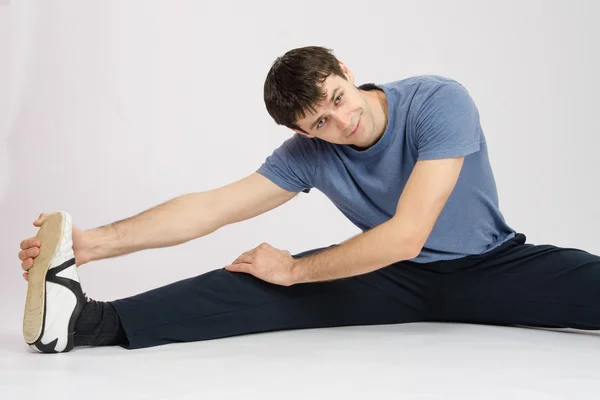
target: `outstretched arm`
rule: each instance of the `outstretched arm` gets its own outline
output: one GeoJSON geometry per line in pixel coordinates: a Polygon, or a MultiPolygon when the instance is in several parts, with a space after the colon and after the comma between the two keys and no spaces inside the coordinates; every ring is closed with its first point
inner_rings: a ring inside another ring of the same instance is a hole
{"type": "Polygon", "coordinates": [[[91,256],[91,261],[120,256],[141,250],[178,245],[208,235],[224,226],[252,218],[277,207],[292,199],[297,193],[284,190],[263,176],[255,172],[244,178],[222,187],[208,191],[182,195],[131,217],[103,226],[89,230],[84,233],[84,244],[91,256]]]}

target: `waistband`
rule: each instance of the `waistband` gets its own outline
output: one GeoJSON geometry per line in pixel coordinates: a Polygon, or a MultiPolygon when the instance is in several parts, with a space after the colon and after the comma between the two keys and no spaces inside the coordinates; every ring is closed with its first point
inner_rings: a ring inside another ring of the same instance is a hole
{"type": "Polygon", "coordinates": [[[456,259],[435,261],[435,262],[419,264],[412,262],[409,264],[418,265],[425,268],[435,270],[440,270],[442,267],[447,268],[462,266],[466,266],[492,258],[498,257],[516,247],[525,244],[527,239],[525,234],[521,233],[516,233],[515,236],[499,246],[487,252],[479,254],[471,255],[456,259]]]}

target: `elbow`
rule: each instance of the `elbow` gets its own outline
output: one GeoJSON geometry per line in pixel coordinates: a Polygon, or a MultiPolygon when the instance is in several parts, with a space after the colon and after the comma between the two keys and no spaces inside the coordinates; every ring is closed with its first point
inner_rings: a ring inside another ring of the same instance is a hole
{"type": "Polygon", "coordinates": [[[401,255],[401,260],[410,260],[415,258],[420,254],[422,247],[420,248],[415,246],[407,245],[401,255]]]}
{"type": "Polygon", "coordinates": [[[419,240],[413,237],[398,241],[400,244],[399,246],[395,246],[396,250],[396,259],[399,261],[410,260],[416,258],[420,253],[424,245],[424,241],[419,240]]]}
{"type": "Polygon", "coordinates": [[[416,258],[421,252],[424,246],[428,236],[417,227],[404,223],[400,223],[398,219],[393,218],[390,222],[390,227],[388,231],[389,237],[393,238],[390,244],[395,259],[398,261],[410,260],[416,258]]]}

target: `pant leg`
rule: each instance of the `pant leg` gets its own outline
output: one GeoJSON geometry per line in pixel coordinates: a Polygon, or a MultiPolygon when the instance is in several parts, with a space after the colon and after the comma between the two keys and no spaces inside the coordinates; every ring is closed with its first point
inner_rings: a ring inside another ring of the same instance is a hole
{"type": "MultiPolygon", "coordinates": [[[[398,263],[368,274],[334,281],[300,284],[287,287],[271,284],[244,273],[236,273],[221,269],[180,281],[130,297],[111,302],[117,311],[129,342],[122,347],[131,349],[154,346],[175,342],[197,341],[253,333],[280,330],[359,325],[370,325],[414,322],[430,320],[439,313],[441,280],[438,273],[410,264],[398,263]]],[[[315,249],[293,257],[302,257],[322,249],[315,249]]]]}
{"type": "Polygon", "coordinates": [[[488,255],[471,257],[443,265],[445,310],[444,317],[447,321],[501,325],[520,325],[551,328],[569,328],[589,330],[600,330],[600,257],[579,249],[563,248],[551,245],[535,245],[526,243],[526,235],[520,234],[488,255]]]}

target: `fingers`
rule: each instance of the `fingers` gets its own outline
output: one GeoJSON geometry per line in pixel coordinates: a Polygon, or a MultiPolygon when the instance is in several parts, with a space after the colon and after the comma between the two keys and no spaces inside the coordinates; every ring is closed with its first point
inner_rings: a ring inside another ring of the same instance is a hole
{"type": "Polygon", "coordinates": [[[21,250],[19,253],[19,260],[24,261],[29,258],[33,258],[38,256],[40,253],[40,248],[38,247],[31,247],[26,250],[21,250]]]}
{"type": "Polygon", "coordinates": [[[231,263],[233,264],[242,263],[252,263],[253,261],[253,252],[251,251],[247,252],[246,252],[241,255],[235,260],[231,263]]]}
{"type": "MultiPolygon", "coordinates": [[[[39,239],[35,237],[31,237],[22,241],[20,244],[20,249],[22,250],[18,253],[18,257],[21,262],[21,266],[23,270],[27,271],[33,266],[34,262],[34,258],[38,256],[39,254],[41,243],[39,239]]],[[[37,219],[33,222],[33,226],[40,227],[46,219],[51,214],[47,213],[41,213],[37,219]]],[[[24,272],[22,275],[23,279],[28,280],[28,272],[24,272]]]]}
{"type": "Polygon", "coordinates": [[[241,272],[250,273],[250,268],[253,262],[254,250],[246,252],[241,255],[229,265],[225,266],[225,269],[232,272],[241,272]]]}
{"type": "Polygon", "coordinates": [[[20,248],[23,250],[26,250],[32,247],[40,247],[41,244],[39,239],[35,237],[34,237],[23,240],[20,244],[20,248]]]}
{"type": "Polygon", "coordinates": [[[48,213],[41,213],[37,220],[33,222],[33,225],[37,227],[41,226],[44,221],[50,214],[48,213]]]}
{"type": "Polygon", "coordinates": [[[27,258],[29,259],[25,259],[21,264],[23,270],[27,271],[33,267],[34,262],[33,258],[27,258]]]}
{"type": "Polygon", "coordinates": [[[18,254],[19,259],[22,261],[26,260],[26,259],[31,257],[35,257],[39,255],[39,247],[35,246],[37,247],[31,247],[21,251],[18,254]]]}
{"type": "Polygon", "coordinates": [[[26,239],[21,244],[21,248],[25,248],[18,253],[18,258],[22,261],[21,266],[23,270],[27,271],[33,266],[34,262],[34,258],[38,256],[40,251],[39,248],[40,243],[38,239],[26,239]]]}
{"type": "Polygon", "coordinates": [[[250,273],[250,270],[251,264],[245,263],[235,263],[237,264],[233,264],[226,266],[225,265],[225,269],[231,272],[239,272],[250,273]]]}

